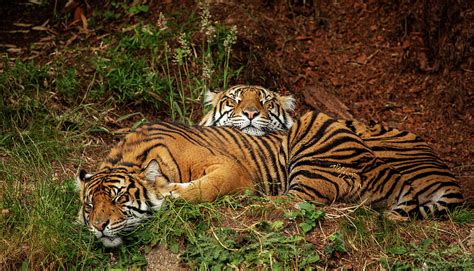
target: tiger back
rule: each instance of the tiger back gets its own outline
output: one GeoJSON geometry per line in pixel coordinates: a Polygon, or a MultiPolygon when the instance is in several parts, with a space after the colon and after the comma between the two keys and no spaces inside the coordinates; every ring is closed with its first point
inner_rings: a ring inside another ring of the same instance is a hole
{"type": "Polygon", "coordinates": [[[344,124],[360,137],[373,151],[378,157],[402,174],[402,178],[411,184],[419,201],[420,211],[424,217],[439,210],[452,207],[463,201],[462,195],[459,191],[460,189],[454,176],[446,165],[426,142],[414,133],[403,131],[372,122],[368,126],[356,120],[346,120],[344,124]]]}

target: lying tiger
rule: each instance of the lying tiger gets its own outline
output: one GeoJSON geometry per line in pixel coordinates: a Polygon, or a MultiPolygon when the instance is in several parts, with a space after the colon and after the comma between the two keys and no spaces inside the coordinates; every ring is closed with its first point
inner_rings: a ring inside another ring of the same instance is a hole
{"type": "Polygon", "coordinates": [[[94,175],[81,170],[78,177],[82,206],[79,213],[79,220],[87,226],[105,246],[112,247],[122,244],[122,234],[132,230],[162,204],[165,197],[181,198],[191,201],[213,201],[216,197],[249,189],[263,195],[291,195],[317,203],[328,204],[335,202],[363,202],[375,207],[384,207],[389,212],[405,216],[418,213],[424,215],[423,210],[444,210],[463,201],[458,185],[450,178],[436,180],[435,190],[426,187],[423,183],[403,179],[399,173],[376,156],[363,140],[343,123],[320,112],[310,112],[300,118],[287,133],[276,133],[260,136],[252,136],[234,128],[196,126],[192,127],[164,122],[144,126],[129,134],[113,149],[94,175]]]}
{"type": "MultiPolygon", "coordinates": [[[[381,159],[390,166],[402,174],[402,178],[416,187],[423,187],[425,196],[420,197],[421,202],[429,201],[431,196],[436,196],[443,183],[456,183],[456,180],[443,161],[436,155],[428,144],[415,134],[388,127],[381,124],[372,123],[368,126],[358,120],[338,120],[338,122],[359,136],[363,141],[374,153],[376,157],[381,159]]],[[[199,124],[207,126],[225,126],[234,127],[252,135],[262,135],[274,131],[284,131],[289,129],[293,123],[291,112],[294,108],[294,98],[290,96],[282,96],[260,86],[238,85],[219,93],[208,92],[205,100],[207,104],[212,106],[211,110],[203,118],[199,124]],[[253,112],[252,117],[245,113],[249,111],[253,112]],[[261,116],[258,120],[256,116],[261,116]]],[[[430,205],[426,205],[419,210],[425,217],[434,211],[429,209],[430,205]]],[[[462,201],[461,194],[456,194],[457,200],[462,201]]]]}

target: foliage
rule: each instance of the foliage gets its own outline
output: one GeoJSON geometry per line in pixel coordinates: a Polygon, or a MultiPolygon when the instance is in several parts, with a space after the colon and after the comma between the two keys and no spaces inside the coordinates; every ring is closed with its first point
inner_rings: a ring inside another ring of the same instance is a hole
{"type": "MultiPolygon", "coordinates": [[[[201,18],[201,29],[196,28],[198,18],[193,14],[181,25],[175,25],[170,17],[160,14],[157,25],[143,22],[128,29],[122,34],[106,40],[109,50],[91,59],[92,64],[95,68],[96,78],[91,88],[90,95],[94,100],[110,96],[115,97],[119,104],[140,103],[158,110],[169,111],[172,119],[177,118],[183,122],[192,123],[193,116],[200,113],[203,94],[210,88],[226,87],[229,79],[237,75],[239,70],[233,71],[229,65],[229,60],[232,46],[235,42],[236,36],[236,28],[227,28],[213,22],[208,11],[208,7],[203,7],[201,18]],[[194,37],[204,36],[203,40],[196,45],[193,41],[194,37]]],[[[135,6],[128,9],[128,13],[135,14],[148,11],[144,6],[135,6]]],[[[127,9],[123,7],[124,3],[113,5],[115,12],[122,12],[127,9]]]]}
{"type": "Polygon", "coordinates": [[[421,266],[422,268],[438,270],[440,269],[459,270],[466,270],[473,267],[473,257],[468,255],[461,257],[456,256],[463,250],[458,244],[451,244],[445,247],[437,248],[433,239],[428,238],[417,242],[413,241],[408,244],[390,247],[387,248],[387,254],[393,257],[389,258],[382,258],[381,261],[384,267],[389,269],[406,270],[411,270],[415,266],[421,266]]]}
{"type": "Polygon", "coordinates": [[[342,253],[346,252],[346,248],[345,247],[344,242],[340,233],[336,232],[329,236],[328,239],[330,242],[325,248],[325,252],[330,255],[334,254],[335,253],[342,253]]]}
{"type": "Polygon", "coordinates": [[[460,225],[469,225],[474,223],[474,212],[470,209],[463,207],[462,208],[458,208],[454,209],[452,213],[450,215],[451,219],[456,223],[460,225]]]}
{"type": "Polygon", "coordinates": [[[299,224],[300,227],[304,234],[310,231],[316,226],[316,222],[320,219],[324,218],[324,212],[320,210],[317,210],[315,205],[311,203],[307,202],[303,202],[298,205],[299,209],[297,211],[293,211],[286,214],[286,217],[290,219],[302,218],[304,221],[299,224]]]}
{"type": "MultiPolygon", "coordinates": [[[[258,221],[250,225],[244,225],[239,229],[223,226],[219,223],[228,214],[221,209],[230,205],[238,212],[247,208],[239,203],[243,198],[226,196],[214,203],[192,204],[180,201],[169,201],[167,210],[160,212],[156,219],[149,223],[152,234],[147,241],[142,235],[140,239],[153,244],[158,242],[166,244],[173,252],[178,253],[180,245],[185,247],[182,257],[193,269],[211,269],[216,270],[240,268],[252,268],[270,266],[277,270],[283,270],[295,267],[302,268],[318,262],[319,257],[312,244],[305,241],[304,235],[296,234],[288,237],[283,231],[286,226],[282,220],[272,221],[258,221]]],[[[249,196],[244,200],[249,200],[259,206],[260,199],[249,196]]]]}

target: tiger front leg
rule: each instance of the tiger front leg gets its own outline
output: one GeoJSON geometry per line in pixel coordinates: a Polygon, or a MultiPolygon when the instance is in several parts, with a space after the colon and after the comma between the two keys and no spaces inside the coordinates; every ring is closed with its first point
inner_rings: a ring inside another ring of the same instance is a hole
{"type": "Polygon", "coordinates": [[[219,165],[212,165],[205,170],[205,175],[197,179],[187,183],[169,183],[162,185],[156,187],[155,191],[165,197],[180,198],[193,202],[210,202],[215,200],[219,196],[221,196],[236,193],[252,187],[252,183],[245,173],[243,173],[241,169],[231,164],[227,165],[217,164],[219,165]]]}
{"type": "Polygon", "coordinates": [[[166,183],[164,186],[163,184],[156,187],[155,190],[161,197],[180,198],[182,198],[181,193],[187,189],[188,187],[192,185],[192,181],[187,183],[166,183]]]}

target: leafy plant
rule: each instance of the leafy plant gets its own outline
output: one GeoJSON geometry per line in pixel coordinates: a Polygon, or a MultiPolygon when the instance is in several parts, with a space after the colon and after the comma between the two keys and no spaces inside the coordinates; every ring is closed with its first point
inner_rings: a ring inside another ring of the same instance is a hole
{"type": "Polygon", "coordinates": [[[395,258],[395,261],[388,258],[383,259],[382,263],[386,268],[409,269],[413,269],[414,266],[420,266],[429,269],[458,269],[463,270],[472,268],[474,265],[472,261],[472,256],[458,257],[452,257],[457,254],[463,249],[457,244],[453,244],[443,248],[436,248],[436,246],[433,239],[428,238],[422,240],[419,242],[410,242],[409,246],[400,245],[387,248],[386,250],[388,254],[397,257],[404,258],[404,260],[395,258]],[[451,259],[448,261],[445,259],[451,259]]]}
{"type": "Polygon", "coordinates": [[[149,11],[149,6],[147,5],[135,5],[137,6],[132,6],[128,8],[128,12],[132,14],[145,13],[149,11]]]}
{"type": "Polygon", "coordinates": [[[316,222],[324,218],[325,214],[322,210],[318,210],[315,205],[309,202],[303,202],[298,205],[299,209],[296,211],[291,211],[286,214],[285,217],[293,220],[299,218],[303,220],[299,225],[304,234],[312,230],[316,226],[316,222]]]}
{"type": "Polygon", "coordinates": [[[335,253],[344,253],[347,251],[345,246],[344,241],[341,234],[337,232],[334,233],[328,237],[328,239],[330,242],[325,248],[325,253],[329,255],[333,255],[335,253]]]}

